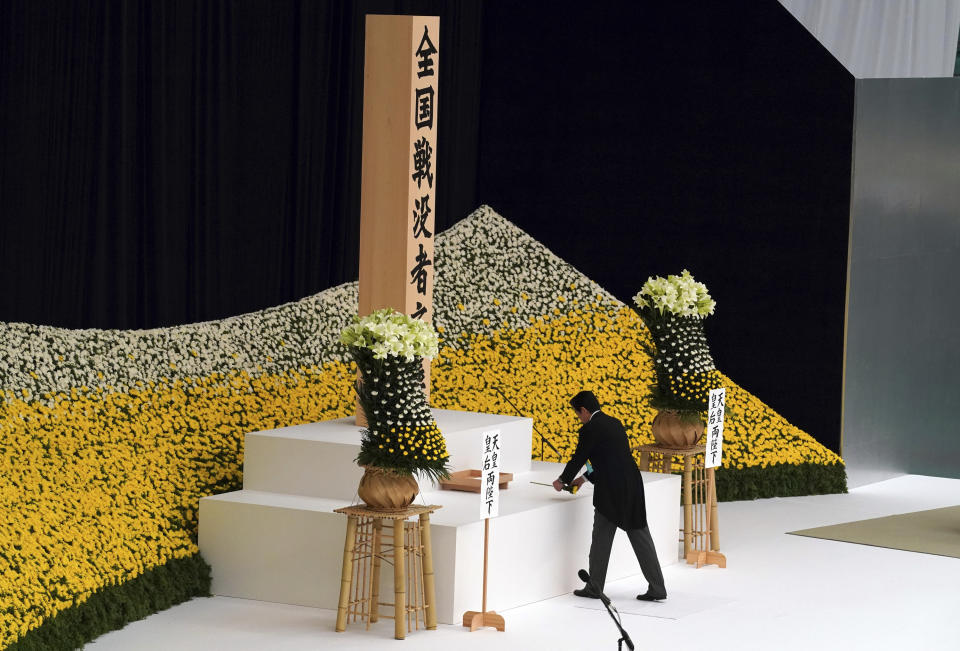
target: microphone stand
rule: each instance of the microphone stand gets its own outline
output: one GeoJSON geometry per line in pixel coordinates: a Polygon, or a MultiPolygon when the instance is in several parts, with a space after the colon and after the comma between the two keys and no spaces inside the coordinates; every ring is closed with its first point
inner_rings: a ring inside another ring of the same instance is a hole
{"type": "MultiPolygon", "coordinates": [[[[540,460],[544,461],[544,453],[543,446],[546,445],[557,454],[558,460],[562,462],[563,457],[557,448],[552,443],[549,438],[542,433],[533,425],[533,430],[541,439],[541,456],[540,460]]],[[[512,407],[517,415],[522,415],[521,411],[516,406],[501,390],[498,386],[493,386],[494,390],[512,407]]],[[[498,354],[503,358],[505,357],[503,350],[495,349],[498,354]]]]}
{"type": "MultiPolygon", "coordinates": [[[[558,459],[562,461],[563,457],[557,448],[551,443],[549,439],[534,426],[531,428],[541,439],[541,461],[543,460],[544,454],[543,445],[545,444],[557,454],[558,459]]],[[[496,392],[511,406],[518,415],[522,413],[511,400],[503,393],[499,387],[493,387],[496,392]]]]}
{"type": "Polygon", "coordinates": [[[618,642],[618,651],[621,651],[625,642],[629,651],[634,651],[634,645],[628,634],[622,626],[619,618],[619,614],[609,601],[607,599],[604,604],[608,613],[620,632],[621,636],[618,642]],[[615,617],[614,612],[618,613],[615,617]]]}
{"type": "Polygon", "coordinates": [[[596,588],[592,578],[584,570],[580,570],[580,578],[585,580],[588,588],[600,598],[608,613],[620,632],[621,637],[618,641],[618,651],[622,651],[623,645],[625,643],[629,651],[634,651],[634,645],[629,635],[622,626],[619,613],[613,605],[608,597],[600,590],[596,588]]]}

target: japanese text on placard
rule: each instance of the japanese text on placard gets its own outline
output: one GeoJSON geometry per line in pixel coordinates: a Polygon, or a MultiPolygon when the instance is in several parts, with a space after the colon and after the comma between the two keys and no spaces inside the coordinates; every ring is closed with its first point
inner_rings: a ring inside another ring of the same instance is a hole
{"type": "Polygon", "coordinates": [[[499,470],[501,463],[500,430],[492,430],[483,433],[482,437],[483,449],[482,453],[481,478],[481,519],[497,517],[498,513],[499,489],[499,470]]]}
{"type": "Polygon", "coordinates": [[[725,407],[725,388],[711,390],[709,395],[708,415],[705,460],[705,468],[711,468],[719,466],[722,460],[722,444],[725,407]]]}

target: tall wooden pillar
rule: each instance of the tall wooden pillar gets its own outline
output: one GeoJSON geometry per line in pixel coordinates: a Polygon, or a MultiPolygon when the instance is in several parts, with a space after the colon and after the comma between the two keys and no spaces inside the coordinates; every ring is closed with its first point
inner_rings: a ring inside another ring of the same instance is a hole
{"type": "MultiPolygon", "coordinates": [[[[393,308],[408,315],[431,322],[433,315],[432,298],[434,279],[434,215],[437,181],[436,177],[439,17],[368,15],[366,19],[362,161],[359,287],[358,313],[362,316],[383,308],[393,308]]],[[[425,363],[425,382],[429,398],[429,365],[425,363]]]]}

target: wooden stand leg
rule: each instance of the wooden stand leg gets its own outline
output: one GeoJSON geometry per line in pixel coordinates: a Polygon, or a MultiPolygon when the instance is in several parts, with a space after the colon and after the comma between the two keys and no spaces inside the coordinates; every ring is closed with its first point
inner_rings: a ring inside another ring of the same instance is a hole
{"type": "Polygon", "coordinates": [[[381,552],[382,520],[374,517],[373,526],[372,553],[373,557],[372,563],[371,598],[370,622],[373,623],[377,622],[379,618],[379,595],[381,564],[381,552]]]}
{"type": "Polygon", "coordinates": [[[709,545],[710,551],[706,552],[705,562],[709,564],[715,564],[722,568],[726,568],[726,560],[725,555],[719,552],[719,540],[717,506],[717,501],[715,483],[715,469],[710,467],[707,471],[707,505],[709,516],[709,528],[710,536],[709,545]]]}
{"type": "Polygon", "coordinates": [[[463,626],[470,628],[471,632],[475,631],[481,628],[492,627],[502,632],[505,631],[505,619],[494,611],[479,612],[475,611],[468,611],[464,616],[463,626]]]}
{"type": "Polygon", "coordinates": [[[716,565],[720,568],[726,568],[726,561],[724,553],[713,551],[704,551],[695,549],[690,551],[686,557],[687,564],[694,564],[697,570],[704,566],[712,564],[716,565]]]}
{"type": "Polygon", "coordinates": [[[348,517],[345,539],[344,551],[342,567],[341,586],[335,631],[341,632],[345,630],[353,570],[353,558],[357,521],[357,517],[352,515],[348,517]]]}
{"type": "Polygon", "coordinates": [[[489,532],[489,525],[490,519],[484,519],[484,554],[482,611],[468,611],[464,614],[463,621],[463,627],[469,627],[472,632],[485,627],[495,627],[498,631],[505,632],[505,622],[503,617],[494,611],[486,611],[488,554],[489,532]]]}
{"type": "Polygon", "coordinates": [[[437,626],[437,618],[435,588],[429,513],[419,515],[423,547],[423,569],[425,600],[425,625],[428,630],[435,630],[437,626]]]}
{"type": "Polygon", "coordinates": [[[489,532],[489,525],[490,521],[488,517],[484,522],[485,529],[484,534],[484,552],[483,575],[483,585],[482,608],[482,612],[486,613],[487,589],[488,554],[489,532]]]}
{"type": "Polygon", "coordinates": [[[639,469],[642,471],[649,471],[649,465],[650,455],[649,451],[641,451],[639,465],[639,469]]]}
{"type": "Polygon", "coordinates": [[[690,552],[692,547],[692,519],[693,515],[692,496],[692,469],[693,461],[690,455],[684,456],[684,464],[682,484],[683,498],[683,555],[685,559],[690,552]]]}
{"type": "Polygon", "coordinates": [[[395,639],[404,639],[406,634],[406,591],[405,587],[406,579],[404,546],[404,534],[405,528],[404,521],[400,519],[393,519],[394,533],[394,548],[393,552],[394,568],[395,602],[395,639]]]}
{"type": "Polygon", "coordinates": [[[704,512],[704,519],[703,528],[706,539],[700,538],[697,546],[705,549],[690,549],[685,555],[688,564],[695,564],[697,569],[710,564],[714,564],[721,568],[726,568],[726,559],[724,554],[719,551],[719,544],[717,502],[715,484],[715,468],[709,468],[704,471],[703,488],[703,493],[698,492],[697,504],[703,506],[704,512]]]}
{"type": "Polygon", "coordinates": [[[715,481],[715,468],[709,468],[707,472],[708,473],[709,491],[711,496],[710,507],[711,536],[710,543],[710,549],[713,551],[719,551],[720,547],[719,538],[719,527],[717,499],[715,481]]]}

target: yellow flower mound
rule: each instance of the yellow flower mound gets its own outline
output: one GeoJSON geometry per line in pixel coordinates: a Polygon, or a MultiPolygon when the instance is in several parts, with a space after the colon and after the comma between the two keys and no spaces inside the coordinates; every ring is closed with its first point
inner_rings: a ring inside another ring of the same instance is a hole
{"type": "Polygon", "coordinates": [[[95,590],[122,583],[164,563],[196,553],[197,508],[201,496],[233,489],[241,479],[243,435],[247,432],[339,417],[352,411],[351,381],[356,372],[343,363],[331,363],[320,369],[254,377],[246,373],[218,374],[198,380],[161,380],[122,394],[94,390],[45,395],[43,403],[1,394],[0,475],[5,479],[0,485],[0,648],[4,648],[56,613],[86,600],[95,590]]]}
{"type": "MultiPolygon", "coordinates": [[[[575,310],[549,318],[536,318],[528,329],[498,329],[489,334],[462,335],[456,346],[444,345],[432,368],[432,403],[434,407],[531,416],[537,430],[548,437],[561,452],[561,459],[546,446],[544,460],[565,461],[575,446],[579,422],[568,405],[569,398],[583,388],[595,391],[607,412],[621,420],[630,434],[634,445],[653,442],[649,429],[656,412],[646,404],[647,389],[655,380],[652,361],[643,350],[644,343],[649,344],[649,334],[637,315],[628,308],[610,308],[593,305],[589,311],[575,310]]],[[[724,435],[724,467],[738,468],[801,463],[831,464],[842,463],[839,457],[719,373],[727,392],[728,415],[724,435]]],[[[534,435],[534,457],[539,454],[539,436],[534,435]]],[[[695,390],[700,381],[690,378],[690,387],[695,390]]]]}

